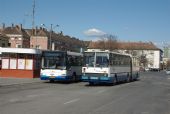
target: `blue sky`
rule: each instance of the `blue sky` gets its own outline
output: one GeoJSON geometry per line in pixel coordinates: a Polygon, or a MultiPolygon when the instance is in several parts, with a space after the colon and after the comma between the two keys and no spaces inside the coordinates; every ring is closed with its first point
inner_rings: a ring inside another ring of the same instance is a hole
{"type": "MultiPolygon", "coordinates": [[[[118,40],[123,41],[150,41],[157,44],[158,46],[166,43],[170,43],[170,0],[36,0],[35,17],[35,26],[41,26],[41,24],[45,24],[50,29],[50,24],[57,25],[61,25],[53,29],[58,32],[62,30],[65,35],[70,35],[70,36],[78,38],[82,40],[92,40],[96,38],[93,36],[99,36],[106,33],[109,34],[116,35],[118,40]]],[[[10,27],[11,23],[18,24],[22,23],[25,28],[31,28],[32,24],[32,8],[33,0],[0,0],[0,23],[4,23],[10,27]]]]}

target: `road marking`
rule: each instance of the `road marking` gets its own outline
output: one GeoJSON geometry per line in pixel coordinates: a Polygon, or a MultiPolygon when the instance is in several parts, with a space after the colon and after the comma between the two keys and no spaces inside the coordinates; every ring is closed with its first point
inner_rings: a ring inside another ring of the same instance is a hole
{"type": "Polygon", "coordinates": [[[114,103],[119,102],[122,100],[126,99],[133,94],[131,93],[127,94],[125,95],[127,96],[119,97],[118,99],[112,100],[112,101],[107,103],[107,104],[102,105],[99,107],[95,109],[91,112],[88,114],[94,114],[92,113],[97,112],[101,110],[102,110],[102,108],[109,106],[114,103]]]}
{"type": "Polygon", "coordinates": [[[32,98],[42,96],[51,95],[49,94],[32,94],[25,96],[28,98],[32,98]]]}
{"type": "Polygon", "coordinates": [[[13,103],[14,102],[18,102],[20,100],[16,98],[12,98],[14,99],[11,99],[8,101],[13,103]]]}
{"type": "Polygon", "coordinates": [[[38,95],[28,95],[27,97],[31,98],[40,96],[38,95]]]}
{"type": "Polygon", "coordinates": [[[79,101],[81,99],[79,98],[75,99],[74,99],[64,103],[65,105],[68,104],[79,101]]]}
{"type": "Polygon", "coordinates": [[[141,112],[141,114],[149,114],[149,112],[141,112]]]}
{"type": "Polygon", "coordinates": [[[170,79],[169,77],[168,79],[170,79]]]}
{"type": "Polygon", "coordinates": [[[105,92],[105,90],[101,90],[96,93],[99,94],[105,92]]]}

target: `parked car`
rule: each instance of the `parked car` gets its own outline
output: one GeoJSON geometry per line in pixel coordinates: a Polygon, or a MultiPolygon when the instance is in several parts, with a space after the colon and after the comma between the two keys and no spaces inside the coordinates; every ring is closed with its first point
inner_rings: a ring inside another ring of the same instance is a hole
{"type": "Polygon", "coordinates": [[[150,69],[149,68],[145,68],[145,71],[149,71],[150,69]]]}
{"type": "Polygon", "coordinates": [[[170,68],[169,68],[167,69],[166,70],[166,74],[170,74],[170,68]]]}

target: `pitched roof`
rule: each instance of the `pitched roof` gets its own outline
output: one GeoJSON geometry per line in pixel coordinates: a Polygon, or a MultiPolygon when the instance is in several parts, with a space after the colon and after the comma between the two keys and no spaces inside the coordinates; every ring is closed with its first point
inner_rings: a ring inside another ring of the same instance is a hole
{"type": "Polygon", "coordinates": [[[8,27],[4,28],[2,31],[3,34],[9,34],[22,35],[25,37],[29,37],[29,36],[25,30],[24,29],[23,30],[21,26],[17,25],[16,26],[8,27]]]}
{"type": "Polygon", "coordinates": [[[3,31],[4,34],[14,34],[21,35],[23,33],[16,27],[6,27],[3,31]]]}
{"type": "Polygon", "coordinates": [[[110,46],[115,46],[114,49],[118,49],[121,50],[119,49],[128,50],[159,50],[159,48],[155,46],[152,42],[113,42],[110,44],[110,42],[105,41],[107,42],[94,41],[96,42],[90,42],[89,44],[89,48],[102,48],[102,45],[104,45],[100,43],[105,43],[104,46],[105,44],[105,48],[109,48],[107,47],[108,43],[110,46]]]}
{"type": "Polygon", "coordinates": [[[118,42],[118,48],[120,49],[133,50],[131,49],[136,50],[143,50],[141,49],[150,50],[155,50],[159,49],[159,48],[155,46],[152,42],[118,42]]]}
{"type": "Polygon", "coordinates": [[[0,39],[5,39],[3,38],[8,39],[10,38],[4,34],[1,34],[0,32],[0,39]]]}

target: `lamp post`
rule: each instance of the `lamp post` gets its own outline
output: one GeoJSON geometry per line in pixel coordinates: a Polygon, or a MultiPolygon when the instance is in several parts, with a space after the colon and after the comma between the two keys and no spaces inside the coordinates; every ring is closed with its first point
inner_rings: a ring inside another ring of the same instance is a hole
{"type": "MultiPolygon", "coordinates": [[[[49,38],[50,36],[49,41],[49,49],[52,50],[52,33],[54,28],[59,27],[59,25],[52,26],[54,25],[52,24],[50,24],[50,31],[49,29],[50,33],[50,34],[49,38]]],[[[46,28],[49,28],[45,26],[47,25],[44,24],[40,24],[46,28]]]]}

